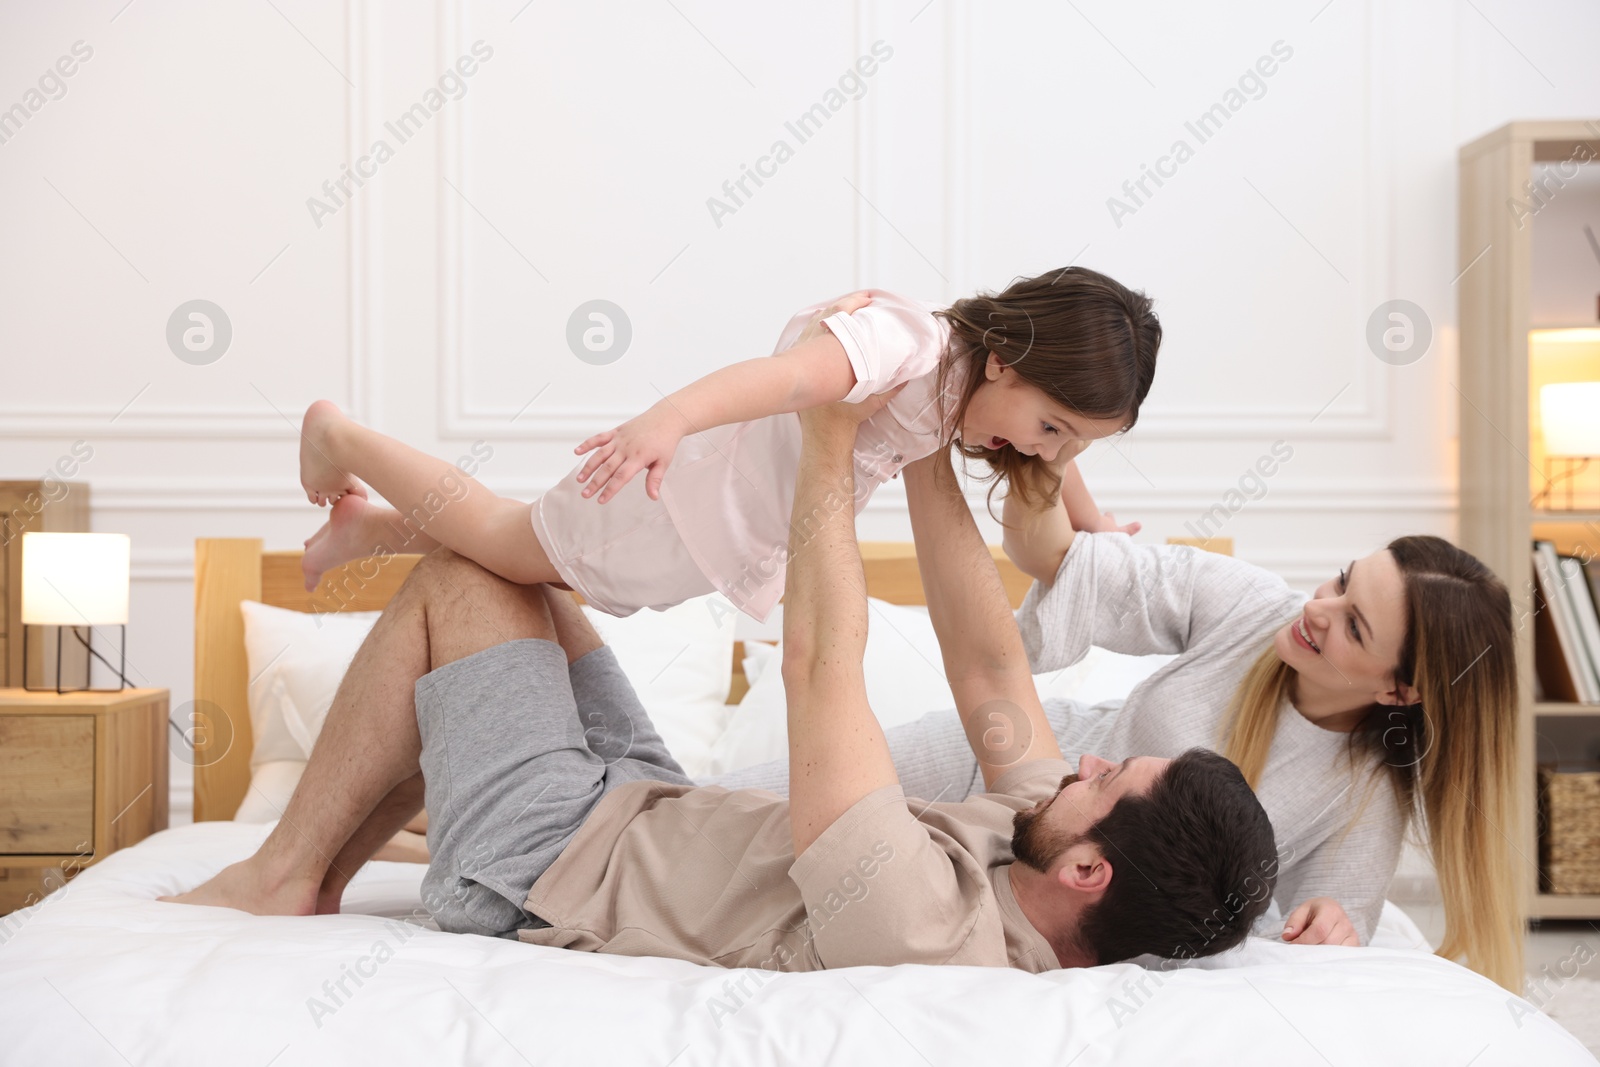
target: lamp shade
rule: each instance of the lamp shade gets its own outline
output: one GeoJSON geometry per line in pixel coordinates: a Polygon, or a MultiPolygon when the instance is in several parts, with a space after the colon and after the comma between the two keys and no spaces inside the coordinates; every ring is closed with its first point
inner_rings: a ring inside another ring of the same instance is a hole
{"type": "Polygon", "coordinates": [[[1573,457],[1600,456],[1600,381],[1547,384],[1540,388],[1540,413],[1547,454],[1552,456],[1573,457]]]}
{"type": "Polygon", "coordinates": [[[24,533],[22,557],[22,622],[26,625],[82,626],[127,624],[128,618],[130,571],[130,537],[120,534],[96,533],[36,533],[24,533]]]}

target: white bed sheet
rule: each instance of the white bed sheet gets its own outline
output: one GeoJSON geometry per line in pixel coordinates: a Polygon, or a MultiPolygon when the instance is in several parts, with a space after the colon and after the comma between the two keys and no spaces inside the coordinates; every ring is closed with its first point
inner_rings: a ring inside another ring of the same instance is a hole
{"type": "MultiPolygon", "coordinates": [[[[0,921],[0,1064],[228,1064],[232,1065],[509,1063],[704,1064],[971,1064],[1031,1061],[1080,1066],[1119,1063],[1562,1065],[1597,1061],[1553,1021],[1483,978],[1421,950],[1392,947],[1304,948],[1257,940],[1205,967],[1161,974],[1126,964],[1037,975],[981,968],[904,966],[789,975],[699,967],[679,961],[586,954],[401,925],[394,918],[419,914],[420,865],[375,862],[357,876],[341,916],[264,919],[229,910],[161,904],[153,897],[189,887],[256,848],[270,826],[209,822],[169,830],[109,857],[43,902],[0,921]],[[328,990],[344,976],[347,997],[328,990]]],[[[1419,944],[1417,929],[1391,905],[1381,930],[1386,944],[1419,944]]]]}

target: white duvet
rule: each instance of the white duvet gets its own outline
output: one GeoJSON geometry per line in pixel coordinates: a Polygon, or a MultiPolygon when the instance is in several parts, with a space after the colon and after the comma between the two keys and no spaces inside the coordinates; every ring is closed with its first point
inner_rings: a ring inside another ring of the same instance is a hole
{"type": "MultiPolygon", "coordinates": [[[[170,830],[108,857],[45,901],[0,921],[0,1064],[207,1064],[287,1067],[296,1064],[864,1064],[1254,1064],[1553,1065],[1597,1063],[1571,1036],[1532,1006],[1467,970],[1410,947],[1306,948],[1256,940],[1205,968],[1161,973],[1126,964],[1037,975],[995,969],[907,966],[790,975],[705,968],[679,961],[584,954],[434,930],[396,921],[420,913],[420,865],[373,863],[354,880],[340,916],[279,918],[158,903],[156,895],[190,887],[256,848],[269,826],[209,822],[170,830]]],[[[1416,928],[1390,905],[1374,944],[1419,944],[1416,928]]]]}

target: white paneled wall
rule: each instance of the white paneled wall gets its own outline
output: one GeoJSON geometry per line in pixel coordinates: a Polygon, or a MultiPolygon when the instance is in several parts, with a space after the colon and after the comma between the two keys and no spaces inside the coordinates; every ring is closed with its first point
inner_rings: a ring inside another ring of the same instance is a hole
{"type": "MultiPolygon", "coordinates": [[[[1400,532],[1453,533],[1456,148],[1508,120],[1600,114],[1600,13],[1591,4],[1345,0],[1230,5],[838,0],[782,9],[699,0],[604,3],[108,3],[5,6],[0,24],[0,180],[7,230],[0,252],[0,477],[37,476],[79,440],[91,443],[94,527],[133,535],[135,584],[129,655],[139,680],[191,696],[191,548],[195,536],[258,535],[289,548],[321,521],[297,490],[295,425],[309,400],[330,396],[382,430],[450,458],[487,448],[481,477],[499,491],[534,496],[572,466],[571,445],[723,363],[766,352],[796,307],[864,285],[942,301],[1076,261],[1152,293],[1167,330],[1157,381],[1139,427],[1082,460],[1102,504],[1145,525],[1144,539],[1220,531],[1245,555],[1306,586],[1400,532]],[[1370,314],[1397,297],[1424,308],[1434,336],[1426,355],[1401,367],[1378,361],[1365,341],[1370,314]],[[625,310],[633,340],[615,363],[585,363],[566,344],[569,316],[596,298],[625,310]],[[173,311],[198,298],[222,308],[233,335],[220,359],[180,360],[166,339],[173,311]],[[1269,479],[1246,475],[1274,447],[1292,454],[1269,479]]],[[[862,517],[862,537],[909,537],[897,482],[862,517]]],[[[186,807],[190,782],[175,764],[174,808],[186,807]]]]}

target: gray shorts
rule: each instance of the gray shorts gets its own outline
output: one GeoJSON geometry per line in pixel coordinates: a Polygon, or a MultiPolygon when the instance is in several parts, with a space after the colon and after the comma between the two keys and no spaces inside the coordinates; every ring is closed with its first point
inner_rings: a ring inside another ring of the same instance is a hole
{"type": "Polygon", "coordinates": [[[515,938],[518,928],[548,925],[522,907],[535,880],[551,866],[602,798],[617,786],[640,779],[693,785],[669,753],[608,646],[601,647],[569,665],[560,644],[542,639],[520,639],[501,644],[435,670],[416,681],[415,694],[431,861],[422,884],[422,900],[442,930],[515,938]]]}

